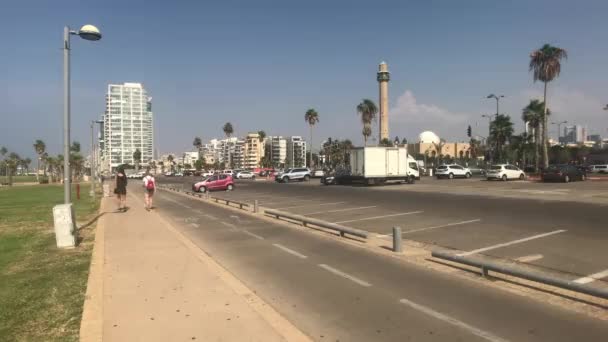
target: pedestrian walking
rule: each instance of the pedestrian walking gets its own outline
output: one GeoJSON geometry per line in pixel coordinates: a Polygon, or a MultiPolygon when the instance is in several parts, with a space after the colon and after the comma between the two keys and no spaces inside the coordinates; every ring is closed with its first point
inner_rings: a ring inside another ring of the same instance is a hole
{"type": "Polygon", "coordinates": [[[126,199],[127,189],[126,191],[127,183],[127,178],[123,167],[122,166],[117,169],[115,180],[115,186],[114,193],[116,194],[118,203],[118,211],[122,212],[126,212],[128,208],[126,206],[126,199]]]}
{"type": "Polygon", "coordinates": [[[146,175],[143,179],[145,209],[149,211],[154,208],[153,207],[153,198],[155,190],[155,179],[151,174],[149,170],[147,170],[146,175]]]}

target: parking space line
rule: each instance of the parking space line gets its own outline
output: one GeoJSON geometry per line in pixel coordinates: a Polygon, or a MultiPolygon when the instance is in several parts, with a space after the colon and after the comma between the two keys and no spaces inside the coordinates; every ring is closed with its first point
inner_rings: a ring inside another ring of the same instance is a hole
{"type": "Polygon", "coordinates": [[[334,222],[333,223],[337,224],[354,222],[368,220],[384,218],[391,217],[408,215],[421,213],[424,211],[412,211],[414,212],[410,212],[402,213],[385,215],[372,217],[357,219],[349,220],[334,222]]]}
{"type": "Polygon", "coordinates": [[[340,209],[325,211],[321,211],[303,214],[304,215],[313,215],[325,213],[331,213],[348,211],[355,210],[372,208],[376,208],[378,206],[367,206],[363,207],[358,207],[352,208],[340,209]]]}
{"type": "Polygon", "coordinates": [[[411,301],[407,299],[400,299],[399,302],[406,305],[411,308],[421,312],[427,315],[450,324],[458,327],[467,331],[472,334],[482,338],[488,341],[495,342],[506,342],[506,340],[495,335],[491,333],[480,329],[458,320],[452,317],[442,313],[436,311],[430,308],[420,304],[411,301]]]}
{"type": "Polygon", "coordinates": [[[430,230],[447,227],[456,226],[465,224],[478,222],[482,220],[480,219],[471,219],[473,220],[469,220],[451,223],[446,224],[442,225],[428,227],[409,230],[402,232],[402,234],[412,233],[421,231],[430,230]]]}
{"type": "Polygon", "coordinates": [[[345,202],[334,202],[330,203],[323,203],[315,204],[303,205],[284,207],[280,208],[276,208],[277,210],[288,209],[298,208],[303,207],[314,206],[329,205],[333,205],[347,203],[345,202]]]}
{"type": "Polygon", "coordinates": [[[317,201],[315,200],[309,200],[287,199],[289,200],[279,201],[269,202],[265,202],[261,201],[260,204],[265,205],[270,205],[280,203],[285,203],[286,201],[301,202],[306,202],[317,201]]]}
{"type": "Polygon", "coordinates": [[[339,276],[343,277],[356,283],[359,285],[366,287],[371,287],[372,285],[371,284],[367,282],[350,275],[334,268],[325,264],[319,264],[318,266],[326,270],[339,276]]]}
{"type": "Polygon", "coordinates": [[[197,228],[201,226],[200,225],[196,223],[190,223],[190,226],[197,228]]]}
{"type": "Polygon", "coordinates": [[[456,254],[458,256],[466,256],[486,251],[504,247],[520,243],[526,242],[532,240],[549,236],[554,235],[560,233],[566,232],[566,230],[557,230],[550,232],[536,235],[525,238],[512,241],[495,245],[482,248],[474,250],[467,252],[456,254]]]}
{"type": "Polygon", "coordinates": [[[243,230],[244,233],[249,235],[255,238],[260,240],[264,240],[264,238],[258,235],[253,233],[246,230],[243,230]]]}
{"type": "Polygon", "coordinates": [[[223,223],[222,224],[233,229],[236,229],[236,226],[233,224],[226,222],[222,221],[219,223],[223,223]]]}
{"type": "Polygon", "coordinates": [[[544,256],[540,254],[537,254],[533,255],[524,256],[514,259],[517,261],[521,262],[526,263],[542,259],[543,257],[544,256]]]}
{"type": "Polygon", "coordinates": [[[288,253],[303,259],[306,259],[307,257],[307,256],[293,250],[282,245],[278,244],[272,244],[276,247],[288,253]]]}
{"type": "Polygon", "coordinates": [[[602,271],[574,280],[575,283],[582,284],[586,284],[603,278],[608,277],[608,269],[603,271],[602,271]]]}

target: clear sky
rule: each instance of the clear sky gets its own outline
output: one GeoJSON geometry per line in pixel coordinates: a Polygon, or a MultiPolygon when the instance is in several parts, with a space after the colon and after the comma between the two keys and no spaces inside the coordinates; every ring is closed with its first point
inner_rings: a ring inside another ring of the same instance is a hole
{"type": "Polygon", "coordinates": [[[590,132],[608,136],[608,112],[601,110],[608,101],[608,19],[608,1],[529,1],[449,1],[329,1],[264,1],[108,0],[98,1],[4,0],[0,6],[0,74],[0,144],[25,156],[33,156],[33,140],[43,139],[53,155],[61,150],[62,114],[62,31],[65,24],[75,28],[88,23],[98,26],[104,35],[99,43],[72,38],[72,68],[73,138],[89,149],[89,122],[103,114],[108,83],[143,82],[153,100],[159,152],[178,152],[190,148],[195,135],[205,140],[223,135],[221,125],[230,120],[238,135],[263,129],[270,135],[304,135],[308,140],[308,128],[303,119],[306,109],[315,107],[321,119],[314,131],[316,144],[329,136],[361,142],[361,126],[354,107],[364,98],[378,99],[377,64],[383,60],[388,63],[392,79],[390,83],[390,134],[414,141],[422,130],[432,130],[448,140],[466,141],[466,126],[471,124],[475,133],[487,135],[487,122],[480,114],[495,112],[495,102],[484,98],[490,93],[505,94],[500,110],[511,115],[518,131],[522,131],[521,110],[531,98],[542,95],[542,84],[534,84],[528,70],[529,52],[547,42],[569,51],[560,78],[550,84],[549,103],[556,119],[587,125],[590,132]]]}

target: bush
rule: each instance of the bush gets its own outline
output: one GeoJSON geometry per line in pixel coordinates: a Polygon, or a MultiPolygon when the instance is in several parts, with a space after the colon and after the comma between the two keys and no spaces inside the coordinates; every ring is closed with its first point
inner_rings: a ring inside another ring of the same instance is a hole
{"type": "Polygon", "coordinates": [[[39,184],[48,184],[49,182],[49,177],[45,177],[47,176],[43,177],[40,177],[39,180],[39,184]]]}

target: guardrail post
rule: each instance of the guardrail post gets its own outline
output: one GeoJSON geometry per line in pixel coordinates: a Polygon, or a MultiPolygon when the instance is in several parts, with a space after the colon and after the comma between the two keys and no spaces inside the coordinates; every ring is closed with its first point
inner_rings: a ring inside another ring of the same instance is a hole
{"type": "Polygon", "coordinates": [[[254,213],[258,213],[259,211],[259,204],[258,200],[254,200],[254,206],[253,211],[254,213]]]}
{"type": "Polygon", "coordinates": [[[240,209],[243,209],[243,204],[239,204],[240,209]]]}
{"type": "Polygon", "coordinates": [[[340,235],[341,237],[345,237],[345,232],[344,231],[340,231],[340,235]]]}
{"type": "Polygon", "coordinates": [[[487,278],[489,274],[488,273],[488,269],[486,267],[482,266],[481,269],[482,276],[485,278],[487,278]]]}
{"type": "Polygon", "coordinates": [[[397,253],[402,253],[402,238],[401,227],[396,226],[392,228],[393,234],[393,251],[397,253]]]}

